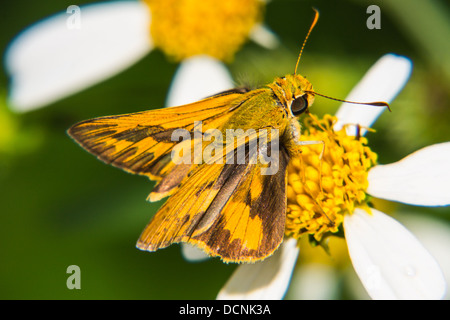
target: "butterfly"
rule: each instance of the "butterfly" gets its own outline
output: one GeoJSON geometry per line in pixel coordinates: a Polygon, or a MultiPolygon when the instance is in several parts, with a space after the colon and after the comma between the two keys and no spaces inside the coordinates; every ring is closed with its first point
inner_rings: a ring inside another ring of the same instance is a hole
{"type": "Polygon", "coordinates": [[[239,88],[226,91],[193,103],[181,106],[121,115],[101,117],[77,123],[68,130],[68,134],[85,149],[104,162],[134,174],[143,175],[158,182],[147,199],[153,201],[169,197],[143,231],[137,243],[139,249],[153,251],[181,242],[192,244],[202,249],[211,256],[218,256],[225,262],[255,262],[269,257],[282,244],[285,228],[286,210],[287,168],[290,158],[301,155],[301,146],[318,142],[312,141],[300,141],[301,131],[299,116],[307,112],[313,103],[316,95],[310,82],[296,71],[305,42],[318,19],[317,12],[304,42],[293,74],[275,78],[272,83],[254,90],[239,88]],[[225,150],[211,147],[219,145],[230,130],[241,130],[247,133],[227,144],[225,150]],[[212,150],[206,160],[197,156],[212,150]],[[186,138],[181,142],[173,137],[178,135],[186,138]],[[214,138],[204,139],[211,131],[214,138]],[[275,169],[265,173],[273,163],[275,169]],[[270,155],[271,163],[263,161],[270,155]],[[178,154],[178,160],[173,159],[178,154]]]}

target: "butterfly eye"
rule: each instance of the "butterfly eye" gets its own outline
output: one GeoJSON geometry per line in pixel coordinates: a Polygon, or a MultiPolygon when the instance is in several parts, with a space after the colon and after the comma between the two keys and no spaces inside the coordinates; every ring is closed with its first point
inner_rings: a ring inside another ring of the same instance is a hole
{"type": "Polygon", "coordinates": [[[291,104],[291,111],[294,116],[300,115],[301,114],[307,110],[308,106],[308,102],[304,94],[303,96],[302,96],[295,98],[291,104]]]}

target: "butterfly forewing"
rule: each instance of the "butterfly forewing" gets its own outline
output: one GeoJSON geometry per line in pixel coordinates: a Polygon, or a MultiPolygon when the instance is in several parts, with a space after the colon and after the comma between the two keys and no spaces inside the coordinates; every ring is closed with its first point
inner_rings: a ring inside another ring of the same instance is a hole
{"type": "MultiPolygon", "coordinates": [[[[184,106],[113,116],[102,117],[81,122],[71,127],[67,133],[84,148],[106,163],[113,165],[131,173],[145,175],[154,180],[160,180],[175,170],[177,176],[171,175],[172,181],[181,181],[180,175],[185,175],[188,171],[185,166],[181,171],[171,159],[171,152],[174,146],[179,141],[172,141],[172,134],[175,129],[186,129],[192,133],[195,121],[202,121],[203,131],[212,128],[220,128],[232,116],[233,112],[242,102],[245,98],[243,94],[238,92],[231,92],[227,94],[222,94],[184,106]]],[[[168,185],[174,185],[165,183],[164,194],[169,193],[168,185]]],[[[153,194],[157,197],[155,190],[153,194]]]]}

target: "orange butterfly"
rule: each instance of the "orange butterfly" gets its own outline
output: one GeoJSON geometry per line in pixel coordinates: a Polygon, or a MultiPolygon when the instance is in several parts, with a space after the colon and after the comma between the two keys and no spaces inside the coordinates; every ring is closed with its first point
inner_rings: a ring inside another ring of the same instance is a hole
{"type": "MultiPolygon", "coordinates": [[[[297,118],[313,104],[316,94],[308,80],[296,73],[298,61],[293,74],[277,78],[272,83],[255,90],[233,89],[189,105],[115,116],[108,116],[80,122],[69,129],[68,134],[83,147],[101,160],[134,174],[144,175],[158,182],[149,197],[150,202],[170,196],[146,227],[137,243],[137,247],[143,250],[153,251],[180,242],[191,243],[203,249],[212,256],[219,256],[224,262],[253,262],[270,256],[282,242],[285,226],[287,167],[290,158],[300,154],[302,145],[319,142],[300,142],[301,128],[297,118]],[[239,137],[225,152],[215,152],[210,160],[196,159],[199,152],[193,152],[200,143],[200,155],[217,142],[231,130],[240,130],[249,133],[239,137]],[[185,151],[182,158],[192,161],[174,162],[174,149],[185,151]],[[264,153],[271,156],[272,162],[253,161],[264,153]],[[174,136],[181,129],[189,139],[179,142],[174,136]],[[214,141],[203,138],[212,130],[216,133],[214,141]],[[262,172],[274,163],[276,168],[268,175],[262,172]],[[271,130],[271,136],[264,135],[265,130],[271,130]],[[201,121],[201,129],[194,124],[201,121]],[[243,155],[239,156],[239,150],[244,150],[243,155]]],[[[318,11],[308,33],[305,42],[318,19],[318,11]]]]}

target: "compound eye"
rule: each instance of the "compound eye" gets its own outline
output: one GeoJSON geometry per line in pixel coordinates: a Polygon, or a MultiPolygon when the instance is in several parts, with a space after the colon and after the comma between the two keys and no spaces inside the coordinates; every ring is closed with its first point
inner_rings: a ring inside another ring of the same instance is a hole
{"type": "Polygon", "coordinates": [[[308,102],[306,98],[306,95],[304,95],[297,98],[295,98],[291,104],[291,111],[294,116],[300,115],[306,111],[308,107],[308,102]]]}

